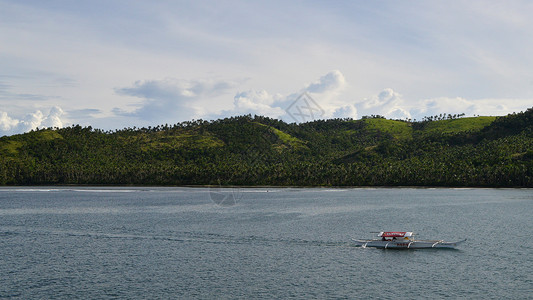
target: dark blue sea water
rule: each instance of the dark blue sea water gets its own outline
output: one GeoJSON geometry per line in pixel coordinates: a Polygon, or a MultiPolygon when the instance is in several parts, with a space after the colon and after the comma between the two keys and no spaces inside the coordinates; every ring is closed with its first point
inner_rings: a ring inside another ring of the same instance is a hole
{"type": "Polygon", "coordinates": [[[520,299],[532,298],[533,293],[533,191],[529,189],[433,189],[389,188],[371,189],[257,188],[235,189],[181,188],[138,188],[36,187],[32,188],[0,188],[0,298],[33,299],[104,299],[108,298],[141,299],[199,299],[344,298],[412,299],[417,298],[520,299]],[[371,238],[371,231],[392,231],[416,231],[421,239],[468,240],[457,250],[388,250],[352,247],[350,238],[371,238]]]}

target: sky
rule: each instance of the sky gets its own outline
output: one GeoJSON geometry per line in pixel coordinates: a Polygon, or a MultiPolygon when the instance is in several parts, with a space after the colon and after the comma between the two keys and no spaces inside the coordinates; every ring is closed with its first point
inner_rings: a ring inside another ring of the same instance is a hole
{"type": "Polygon", "coordinates": [[[195,119],[211,120],[244,114],[261,115],[290,122],[301,122],[331,118],[358,118],[374,114],[396,119],[417,119],[438,114],[499,115],[523,111],[533,106],[533,1],[409,1],[260,1],[94,0],[62,1],[0,0],[0,136],[22,133],[37,128],[70,126],[74,124],[107,130],[172,124],[195,119]]]}

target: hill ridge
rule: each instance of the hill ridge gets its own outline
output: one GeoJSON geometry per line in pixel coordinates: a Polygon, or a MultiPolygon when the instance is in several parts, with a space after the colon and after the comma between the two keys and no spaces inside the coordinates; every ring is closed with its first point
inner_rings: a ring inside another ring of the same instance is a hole
{"type": "Polygon", "coordinates": [[[88,184],[181,185],[206,185],[345,186],[374,186],[378,185],[533,187],[533,107],[526,111],[501,117],[475,117],[415,122],[387,119],[377,116],[358,120],[346,119],[317,120],[301,124],[289,123],[267,117],[246,115],[210,121],[196,120],[173,125],[106,131],[77,125],[58,129],[42,129],[23,134],[0,137],[0,185],[88,184]]]}

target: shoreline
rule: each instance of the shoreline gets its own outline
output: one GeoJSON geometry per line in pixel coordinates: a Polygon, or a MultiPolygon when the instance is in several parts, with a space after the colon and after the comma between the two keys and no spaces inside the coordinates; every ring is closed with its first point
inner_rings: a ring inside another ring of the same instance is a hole
{"type": "Polygon", "coordinates": [[[45,188],[63,188],[74,187],[97,188],[195,188],[202,189],[206,188],[227,189],[237,189],[235,188],[250,189],[301,189],[305,188],[310,189],[391,189],[533,189],[533,187],[511,186],[416,186],[404,186],[400,185],[396,186],[264,186],[260,185],[256,186],[244,185],[167,185],[142,185],[120,184],[53,184],[51,185],[0,185],[0,189],[15,188],[34,188],[38,187],[45,188]]]}

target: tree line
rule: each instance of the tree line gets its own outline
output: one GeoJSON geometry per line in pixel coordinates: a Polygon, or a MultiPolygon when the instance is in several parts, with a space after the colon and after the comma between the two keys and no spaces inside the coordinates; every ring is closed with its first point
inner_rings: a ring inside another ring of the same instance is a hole
{"type": "Polygon", "coordinates": [[[63,128],[33,130],[28,133],[0,138],[0,185],[106,184],[123,185],[261,185],[284,186],[472,186],[495,187],[533,187],[533,109],[498,118],[485,128],[444,133],[419,134],[425,127],[418,124],[458,118],[456,115],[427,118],[419,122],[404,121],[413,131],[412,136],[400,138],[384,130],[370,130],[366,118],[360,120],[342,119],[318,120],[301,124],[289,123],[267,117],[246,115],[210,121],[198,120],[146,128],[129,128],[107,131],[76,125],[63,128]]]}

